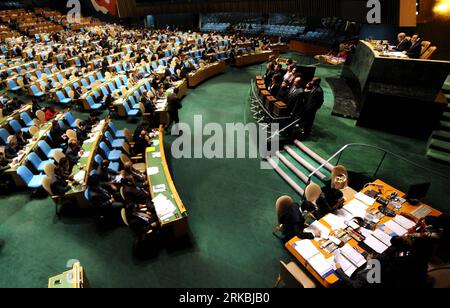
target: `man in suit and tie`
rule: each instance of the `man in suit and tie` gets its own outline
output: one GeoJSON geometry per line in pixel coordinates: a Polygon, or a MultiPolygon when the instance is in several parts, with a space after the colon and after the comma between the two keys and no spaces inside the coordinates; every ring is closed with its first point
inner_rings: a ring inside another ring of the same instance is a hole
{"type": "Polygon", "coordinates": [[[301,114],[303,126],[303,137],[307,137],[311,132],[314,122],[317,111],[321,108],[324,102],[324,94],[323,90],[320,85],[321,83],[321,78],[315,77],[307,86],[307,90],[306,95],[305,102],[303,106],[301,114]]]}
{"type": "Polygon", "coordinates": [[[401,52],[409,50],[412,44],[409,39],[408,40],[405,33],[399,33],[397,39],[398,37],[398,42],[399,42],[397,46],[393,48],[396,52],[397,51],[401,52]]]}
{"type": "Polygon", "coordinates": [[[298,116],[298,111],[301,110],[301,105],[303,104],[304,94],[303,84],[302,79],[301,77],[296,77],[293,84],[285,100],[287,107],[290,112],[291,117],[295,117],[298,116]]]}
{"type": "Polygon", "coordinates": [[[412,36],[411,41],[412,45],[411,46],[406,52],[409,58],[415,59],[419,59],[421,55],[422,48],[421,44],[421,40],[419,36],[419,35],[416,34],[412,36]]]}

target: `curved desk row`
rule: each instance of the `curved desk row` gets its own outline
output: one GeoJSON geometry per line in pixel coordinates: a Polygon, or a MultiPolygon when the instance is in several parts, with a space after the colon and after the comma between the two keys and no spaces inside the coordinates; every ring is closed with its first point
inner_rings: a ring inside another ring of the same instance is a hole
{"type": "Polygon", "coordinates": [[[26,162],[28,155],[32,153],[37,147],[39,142],[40,141],[45,139],[52,128],[53,121],[58,121],[64,118],[65,113],[61,113],[53,119],[47,122],[40,127],[38,133],[30,139],[28,144],[23,148],[18,157],[13,160],[13,163],[10,164],[10,168],[4,172],[5,175],[9,175],[14,181],[17,186],[23,186],[24,183],[17,173],[18,168],[26,162]]]}
{"type": "Polygon", "coordinates": [[[93,170],[95,160],[99,147],[99,145],[108,127],[110,120],[109,118],[104,118],[97,126],[93,128],[91,137],[83,143],[82,148],[84,154],[72,170],[73,177],[79,182],[76,184],[70,184],[70,190],[65,194],[65,198],[72,200],[79,206],[83,208],[87,208],[90,206],[84,196],[86,190],[88,178],[93,170]]]}
{"type": "Polygon", "coordinates": [[[226,63],[223,61],[221,61],[216,63],[207,65],[203,68],[201,68],[195,72],[188,75],[188,86],[192,88],[197,86],[203,82],[217,75],[224,73],[226,69],[226,63]]]}
{"type": "Polygon", "coordinates": [[[269,58],[274,55],[277,55],[277,52],[273,51],[264,51],[260,53],[254,53],[235,57],[235,66],[240,67],[264,62],[268,61],[269,58]]]}
{"type": "Polygon", "coordinates": [[[153,139],[151,147],[147,148],[145,157],[146,159],[146,165],[151,195],[155,205],[155,209],[162,228],[171,228],[175,238],[181,237],[187,233],[187,220],[188,214],[184,205],[178,193],[169,170],[164,149],[164,130],[162,125],[159,130],[159,136],[153,139]]]}

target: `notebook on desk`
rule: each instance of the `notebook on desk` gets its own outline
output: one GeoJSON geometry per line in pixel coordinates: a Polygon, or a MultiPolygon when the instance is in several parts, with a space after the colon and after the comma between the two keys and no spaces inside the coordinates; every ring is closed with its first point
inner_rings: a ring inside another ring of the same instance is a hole
{"type": "Polygon", "coordinates": [[[324,278],[328,276],[334,272],[333,264],[330,263],[318,249],[310,240],[302,240],[294,244],[294,248],[321,277],[324,278]]]}

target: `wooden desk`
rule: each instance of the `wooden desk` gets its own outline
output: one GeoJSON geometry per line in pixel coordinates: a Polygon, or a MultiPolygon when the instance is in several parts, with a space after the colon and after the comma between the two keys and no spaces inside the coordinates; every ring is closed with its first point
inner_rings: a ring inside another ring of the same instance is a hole
{"type": "Polygon", "coordinates": [[[188,75],[188,85],[191,89],[192,88],[197,86],[203,82],[211,78],[220,74],[224,73],[226,68],[226,63],[222,61],[216,63],[207,65],[203,68],[199,69],[195,72],[188,75]]]}
{"type": "Polygon", "coordinates": [[[260,53],[254,53],[241,56],[237,56],[235,59],[235,66],[240,67],[246,66],[249,65],[256,64],[268,61],[268,60],[271,56],[277,54],[273,51],[264,51],[260,53]]]}
{"type": "MultiPolygon", "coordinates": [[[[160,222],[162,228],[171,228],[175,239],[184,236],[188,231],[187,220],[188,215],[184,205],[180,198],[169,170],[164,149],[164,129],[162,125],[159,130],[159,136],[154,138],[152,141],[153,146],[146,149],[146,162],[147,172],[152,200],[160,194],[164,195],[169,200],[174,204],[176,209],[170,217],[166,217],[162,220],[158,215],[160,222]],[[158,185],[165,185],[165,192],[154,193],[154,186],[158,185]],[[150,174],[150,168],[157,167],[159,172],[156,174],[150,174]],[[160,153],[160,157],[156,155],[153,153],[160,153]]],[[[158,214],[158,210],[156,207],[157,213],[158,214]]]]}
{"type": "Polygon", "coordinates": [[[6,125],[14,119],[18,120],[20,118],[20,114],[24,112],[28,112],[31,117],[35,119],[35,115],[32,115],[31,112],[31,108],[32,108],[31,104],[28,104],[23,106],[19,109],[14,111],[11,115],[0,118],[0,127],[4,127],[6,125]]]}
{"type": "Polygon", "coordinates": [[[10,168],[3,173],[6,175],[10,175],[14,181],[17,186],[23,186],[24,184],[22,180],[17,173],[18,168],[23,165],[27,158],[29,154],[35,150],[38,145],[39,141],[44,140],[46,137],[48,132],[51,130],[53,121],[58,121],[64,118],[65,113],[60,113],[53,119],[45,123],[40,129],[38,134],[30,140],[28,145],[23,148],[23,155],[19,157],[17,163],[10,165],[10,168]]]}
{"type": "Polygon", "coordinates": [[[88,202],[84,196],[87,186],[87,182],[93,167],[99,146],[104,134],[107,130],[110,119],[108,117],[103,120],[95,127],[94,127],[92,132],[93,136],[84,142],[82,148],[85,154],[73,168],[72,173],[75,177],[78,173],[79,174],[83,175],[83,180],[75,185],[71,184],[71,188],[65,195],[64,199],[70,199],[81,208],[86,208],[90,207],[88,202]]]}
{"type": "MultiPolygon", "coordinates": [[[[340,281],[337,275],[333,273],[323,279],[307,262],[298,252],[294,247],[297,242],[302,239],[295,237],[285,244],[286,249],[296,258],[299,263],[303,265],[310,274],[322,285],[327,288],[333,287],[335,285],[340,281]]],[[[388,197],[393,191],[397,192],[400,196],[404,196],[404,193],[385,183],[380,180],[378,180],[374,183],[383,185],[383,197],[388,197]]],[[[399,213],[411,213],[418,208],[417,206],[413,206],[407,203],[404,203],[399,213]]],[[[330,258],[333,254],[328,254],[320,248],[320,244],[313,240],[311,241],[326,258],[330,258]]],[[[358,242],[352,238],[348,243],[362,253],[364,250],[358,246],[358,242]]],[[[431,211],[430,215],[437,217],[443,215],[443,213],[434,209],[427,205],[423,205],[432,210],[431,211]]],[[[378,224],[378,227],[384,224],[393,218],[384,216],[378,224]]],[[[323,225],[331,230],[331,226],[322,218],[320,221],[323,225]]],[[[363,193],[371,189],[378,189],[374,187],[370,186],[363,190],[362,191],[363,193]]],[[[377,208],[382,204],[376,203],[372,206],[367,209],[377,208]]],[[[346,205],[347,204],[355,198],[346,200],[346,205]]]]}

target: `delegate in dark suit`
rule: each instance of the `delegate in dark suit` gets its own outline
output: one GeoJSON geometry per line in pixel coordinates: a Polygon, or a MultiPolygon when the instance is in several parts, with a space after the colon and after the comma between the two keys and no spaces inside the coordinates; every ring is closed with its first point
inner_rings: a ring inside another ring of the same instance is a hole
{"type": "Polygon", "coordinates": [[[400,42],[394,49],[395,50],[400,52],[407,51],[409,50],[412,44],[409,40],[405,38],[405,39],[400,42]]]}
{"type": "Polygon", "coordinates": [[[320,86],[320,78],[314,78],[310,85],[312,88],[311,92],[308,94],[303,107],[302,114],[303,124],[303,128],[305,135],[309,135],[312,129],[317,111],[320,109],[324,102],[324,95],[323,90],[320,86]]]}
{"type": "Polygon", "coordinates": [[[305,224],[305,220],[300,210],[299,204],[292,204],[286,212],[282,214],[279,220],[283,227],[283,234],[287,242],[296,236],[302,239],[314,239],[314,235],[311,233],[304,232],[305,224]]]}
{"type": "Polygon", "coordinates": [[[412,46],[411,44],[411,46],[407,52],[408,57],[414,59],[419,59],[421,55],[422,49],[421,43],[421,39],[416,35],[414,35],[411,39],[412,46]]]}

